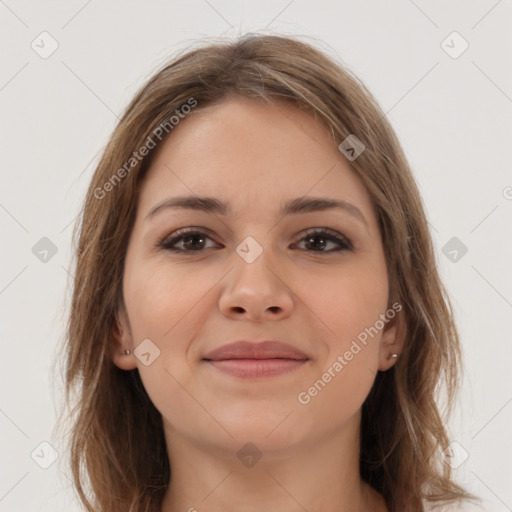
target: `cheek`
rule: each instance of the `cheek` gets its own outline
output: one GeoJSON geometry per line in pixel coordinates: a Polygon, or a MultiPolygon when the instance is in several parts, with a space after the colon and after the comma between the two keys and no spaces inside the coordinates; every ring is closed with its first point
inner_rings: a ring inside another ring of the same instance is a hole
{"type": "Polygon", "coordinates": [[[213,287],[218,279],[210,272],[196,273],[192,278],[190,268],[170,268],[164,265],[148,265],[142,273],[127,272],[124,290],[127,307],[131,310],[132,328],[137,339],[141,337],[153,337],[159,343],[165,343],[170,339],[179,339],[175,334],[179,331],[196,324],[198,314],[201,310],[199,305],[208,290],[213,287]],[[190,316],[194,316],[194,323],[190,322],[190,316]]]}
{"type": "Polygon", "coordinates": [[[339,344],[341,349],[347,341],[352,339],[365,329],[375,324],[381,314],[386,311],[388,296],[387,270],[380,265],[371,266],[357,263],[333,268],[323,275],[317,275],[307,283],[296,289],[313,313],[312,317],[318,319],[318,323],[322,328],[322,332],[328,333],[329,344],[339,344]]]}
{"type": "MultiPolygon", "coordinates": [[[[132,330],[134,346],[137,347],[143,340],[150,339],[159,350],[159,355],[149,367],[137,361],[138,369],[145,387],[155,406],[163,413],[162,408],[170,407],[169,396],[173,396],[172,409],[176,411],[189,400],[179,383],[188,388],[191,377],[189,367],[195,354],[189,354],[190,340],[194,339],[196,332],[206,320],[214,305],[206,294],[219,280],[214,272],[208,271],[190,273],[190,267],[171,268],[167,265],[157,264],[137,267],[143,271],[134,272],[128,265],[124,285],[125,299],[132,330]]],[[[167,410],[168,418],[174,414],[171,410],[167,410]]]]}
{"type": "Polygon", "coordinates": [[[298,414],[302,417],[313,417],[316,425],[321,429],[328,430],[337,425],[344,425],[358,413],[370,391],[375,378],[375,372],[371,371],[362,359],[358,359],[362,353],[356,356],[338,372],[333,368],[329,371],[330,363],[324,368],[325,373],[321,373],[304,387],[297,396],[298,414]]]}
{"type": "Polygon", "coordinates": [[[341,269],[337,275],[317,281],[318,286],[309,291],[309,304],[328,328],[328,334],[321,338],[325,343],[327,353],[320,360],[314,376],[309,382],[303,382],[302,394],[299,403],[318,419],[321,423],[330,424],[334,421],[343,423],[360,409],[372,386],[378,369],[379,343],[382,331],[374,326],[381,326],[380,315],[386,312],[388,293],[387,270],[381,265],[372,265],[359,266],[353,265],[349,272],[347,267],[341,269]]]}
{"type": "Polygon", "coordinates": [[[158,356],[147,366],[138,359],[137,366],[144,387],[153,404],[164,418],[183,421],[189,416],[201,414],[194,410],[194,404],[185,390],[190,388],[186,357],[189,341],[194,334],[194,330],[200,322],[197,316],[200,312],[198,304],[205,293],[206,283],[187,277],[183,270],[171,270],[163,266],[147,266],[143,271],[133,272],[127,267],[126,277],[124,285],[125,299],[132,330],[134,346],[137,347],[143,340],[150,339],[158,349],[158,356]]]}

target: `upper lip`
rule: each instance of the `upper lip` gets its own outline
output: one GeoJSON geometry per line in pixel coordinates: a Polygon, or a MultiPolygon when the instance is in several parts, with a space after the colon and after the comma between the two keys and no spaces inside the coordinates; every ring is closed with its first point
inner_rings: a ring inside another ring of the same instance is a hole
{"type": "Polygon", "coordinates": [[[241,340],[227,344],[212,350],[204,355],[203,359],[216,361],[220,360],[235,359],[274,359],[278,358],[300,360],[305,360],[309,359],[305,353],[293,346],[288,344],[276,341],[265,341],[259,342],[245,341],[241,340]]]}

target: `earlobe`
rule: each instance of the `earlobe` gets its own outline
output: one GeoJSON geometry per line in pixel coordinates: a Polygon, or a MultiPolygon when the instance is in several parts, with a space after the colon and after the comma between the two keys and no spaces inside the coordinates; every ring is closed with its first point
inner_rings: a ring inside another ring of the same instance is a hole
{"type": "Polygon", "coordinates": [[[385,371],[391,368],[398,360],[404,349],[406,330],[403,310],[396,314],[394,318],[387,323],[384,328],[381,339],[379,353],[379,362],[378,369],[381,371],[385,371]]]}
{"type": "Polygon", "coordinates": [[[116,321],[112,331],[111,354],[112,359],[115,365],[124,370],[131,370],[137,368],[137,364],[133,352],[133,342],[125,312],[120,310],[116,315],[116,321]]]}

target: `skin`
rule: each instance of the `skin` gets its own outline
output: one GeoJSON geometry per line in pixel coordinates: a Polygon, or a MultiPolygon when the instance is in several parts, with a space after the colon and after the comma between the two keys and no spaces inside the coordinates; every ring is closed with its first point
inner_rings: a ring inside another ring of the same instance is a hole
{"type": "Polygon", "coordinates": [[[123,286],[126,311],[120,311],[112,356],[117,367],[127,370],[137,368],[149,397],[162,415],[172,475],[161,512],[235,510],[292,512],[303,510],[382,512],[388,510],[381,496],[361,480],[358,467],[360,411],[378,370],[385,371],[395,364],[391,354],[401,352],[403,340],[397,337],[398,314],[307,404],[300,404],[296,396],[309,388],[349,349],[353,340],[390,308],[388,273],[376,216],[366,189],[332,141],[326,128],[307,114],[279,100],[269,105],[235,97],[187,116],[158,150],[141,188],[136,219],[127,250],[123,286]],[[238,340],[279,340],[294,345],[311,356],[308,362],[293,372],[262,379],[242,379],[224,374],[201,359],[208,350],[238,340]],[[283,201],[304,196],[343,199],[360,208],[367,224],[340,209],[281,216],[277,213],[283,201]],[[162,200],[179,195],[210,196],[231,204],[233,213],[224,215],[188,210],[166,209],[145,221],[146,214],[162,200]],[[197,227],[209,237],[176,243],[189,251],[180,255],[158,247],[158,241],[184,227],[197,227]],[[350,239],[354,249],[331,252],[340,245],[317,236],[309,245],[305,229],[327,227],[350,239]],[[248,235],[254,238],[264,251],[249,265],[235,250],[248,235]],[[132,352],[146,338],[159,348],[161,354],[146,367],[132,352]],[[236,454],[248,441],[263,455],[252,468],[242,463],[236,454]],[[123,349],[131,349],[131,355],[122,355],[123,349]]]}

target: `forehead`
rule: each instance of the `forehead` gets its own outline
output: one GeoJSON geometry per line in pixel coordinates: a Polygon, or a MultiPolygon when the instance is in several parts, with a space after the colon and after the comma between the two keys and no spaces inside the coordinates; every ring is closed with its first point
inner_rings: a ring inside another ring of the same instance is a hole
{"type": "Polygon", "coordinates": [[[275,205],[276,210],[284,200],[306,195],[337,198],[357,203],[360,209],[372,210],[370,198],[363,184],[340,153],[327,127],[310,115],[283,101],[274,101],[270,104],[237,97],[203,109],[198,106],[196,111],[181,122],[158,149],[141,189],[139,210],[145,215],[155,203],[174,195],[213,196],[231,204],[235,214],[254,208],[267,210],[275,205]]]}

